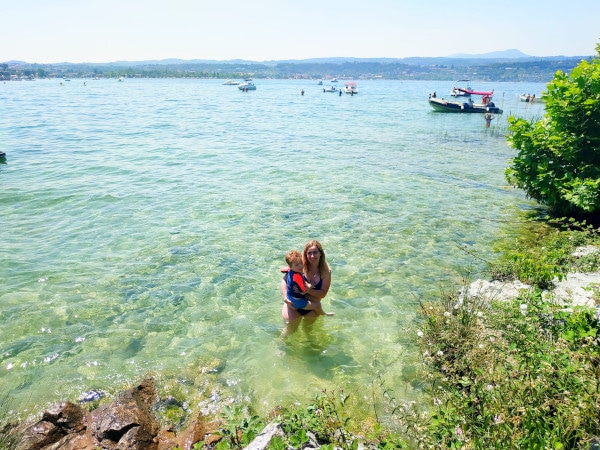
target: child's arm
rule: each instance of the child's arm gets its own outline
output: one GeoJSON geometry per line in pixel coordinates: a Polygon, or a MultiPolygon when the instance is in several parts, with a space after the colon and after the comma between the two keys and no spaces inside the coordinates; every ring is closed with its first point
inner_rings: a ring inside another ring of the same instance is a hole
{"type": "Polygon", "coordinates": [[[301,274],[297,273],[294,273],[292,279],[296,284],[300,290],[302,294],[306,294],[307,290],[307,287],[301,274]]]}

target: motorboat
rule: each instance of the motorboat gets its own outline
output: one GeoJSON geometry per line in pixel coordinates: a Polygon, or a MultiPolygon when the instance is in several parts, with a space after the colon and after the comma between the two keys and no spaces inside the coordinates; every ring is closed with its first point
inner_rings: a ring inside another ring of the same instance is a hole
{"type": "Polygon", "coordinates": [[[317,84],[319,85],[323,85],[323,81],[321,80],[319,80],[317,84]]]}
{"type": "Polygon", "coordinates": [[[463,88],[453,88],[457,90],[460,95],[455,95],[455,97],[465,97],[470,98],[472,94],[473,95],[477,95],[482,96],[482,103],[486,103],[486,99],[490,100],[494,93],[493,91],[476,91],[471,89],[463,88]]]}
{"type": "Polygon", "coordinates": [[[238,89],[243,91],[256,90],[256,87],[252,81],[253,80],[247,79],[249,80],[245,80],[245,82],[241,83],[238,85],[238,89]]]}
{"type": "Polygon", "coordinates": [[[222,83],[224,85],[240,85],[241,82],[239,81],[229,79],[222,83]]]}
{"type": "Polygon", "coordinates": [[[434,95],[429,95],[429,103],[435,111],[458,113],[487,113],[502,114],[503,110],[495,105],[490,96],[485,95],[480,103],[475,103],[470,97],[465,101],[460,101],[446,100],[443,98],[439,98],[434,95]]]}
{"type": "Polygon", "coordinates": [[[467,79],[456,80],[455,84],[450,93],[451,96],[456,97],[470,97],[470,91],[472,90],[469,83],[471,81],[467,79]]]}
{"type": "Polygon", "coordinates": [[[529,94],[522,94],[519,98],[521,102],[533,103],[535,101],[540,102],[538,101],[542,101],[541,97],[536,97],[536,95],[535,94],[531,94],[527,93],[529,94]]]}
{"type": "Polygon", "coordinates": [[[337,87],[335,86],[331,86],[331,85],[323,88],[323,92],[337,92],[337,87]]]}
{"type": "Polygon", "coordinates": [[[344,85],[344,91],[346,94],[350,94],[353,95],[358,93],[358,90],[355,82],[346,82],[344,85]]]}
{"type": "Polygon", "coordinates": [[[338,79],[336,78],[332,78],[331,81],[331,83],[337,83],[338,81],[338,79]]]}

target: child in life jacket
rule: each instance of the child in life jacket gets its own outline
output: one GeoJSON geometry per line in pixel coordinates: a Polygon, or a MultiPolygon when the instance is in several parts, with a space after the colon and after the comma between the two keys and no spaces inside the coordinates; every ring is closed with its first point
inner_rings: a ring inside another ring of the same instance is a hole
{"type": "Polygon", "coordinates": [[[288,269],[286,277],[286,297],[292,305],[300,314],[304,315],[314,310],[319,315],[326,315],[331,316],[335,313],[326,313],[322,308],[321,301],[311,301],[306,298],[307,289],[312,287],[307,281],[303,274],[302,254],[295,250],[291,250],[286,255],[285,259],[288,265],[288,269]]]}

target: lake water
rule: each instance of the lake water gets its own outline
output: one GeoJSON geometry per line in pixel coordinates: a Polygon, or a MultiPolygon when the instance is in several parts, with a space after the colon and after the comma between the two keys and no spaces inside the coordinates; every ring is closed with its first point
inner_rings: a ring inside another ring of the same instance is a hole
{"type": "Polygon", "coordinates": [[[255,80],[258,90],[244,93],[217,80],[139,79],[74,81],[6,82],[0,86],[0,150],[7,154],[6,163],[0,165],[0,324],[0,392],[11,392],[14,407],[36,411],[55,400],[76,399],[91,389],[114,393],[150,373],[201,390],[201,374],[211,374],[212,400],[244,399],[263,412],[278,404],[309,401],[323,388],[367,393],[380,376],[398,399],[419,400],[418,355],[413,340],[418,301],[436,299],[445,284],[458,282],[469,271],[478,276],[484,264],[458,248],[463,245],[484,259],[493,257],[492,245],[524,209],[533,207],[520,191],[506,187],[503,171],[514,152],[505,142],[506,118],[512,113],[539,119],[544,106],[517,102],[520,93],[542,94],[544,84],[473,83],[476,89],[495,89],[494,101],[506,110],[486,130],[483,116],[435,113],[426,98],[435,89],[441,98],[451,90],[453,82],[358,81],[358,96],[324,93],[315,81],[255,80]],[[283,342],[279,269],[289,248],[301,249],[310,238],[321,241],[333,271],[332,287],[323,305],[336,316],[320,319],[311,331],[302,330],[283,342]]]}

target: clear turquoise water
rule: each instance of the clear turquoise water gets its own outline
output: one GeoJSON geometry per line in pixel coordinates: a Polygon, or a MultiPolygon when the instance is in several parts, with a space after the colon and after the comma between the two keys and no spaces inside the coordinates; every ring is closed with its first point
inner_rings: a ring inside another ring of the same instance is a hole
{"type": "Polygon", "coordinates": [[[112,80],[94,80],[11,82],[0,85],[2,151],[7,153],[6,164],[0,165],[0,282],[0,391],[11,391],[15,406],[35,409],[57,400],[74,399],[89,389],[119,390],[150,372],[166,376],[214,367],[220,398],[245,398],[264,411],[279,403],[310,400],[322,388],[367,392],[380,369],[398,398],[418,399],[420,394],[414,364],[418,357],[411,339],[419,299],[435,299],[444,283],[458,281],[467,270],[482,271],[482,263],[457,248],[464,245],[485,259],[492,256],[492,241],[507,231],[501,224],[514,220],[518,211],[532,207],[521,192],[506,188],[503,172],[512,153],[503,136],[509,112],[539,118],[544,106],[519,103],[516,96],[524,92],[541,93],[545,85],[501,83],[477,85],[481,89],[496,89],[495,101],[507,111],[485,129],[483,116],[434,113],[426,102],[429,91],[442,96],[452,88],[452,82],[359,81],[357,96],[324,93],[315,81],[256,80],[257,91],[245,93],[215,80],[127,80],[122,83],[112,80]],[[312,333],[300,331],[285,343],[279,337],[282,328],[279,274],[285,252],[315,238],[322,242],[333,270],[332,288],[324,304],[336,317],[320,319],[312,333]]]}

